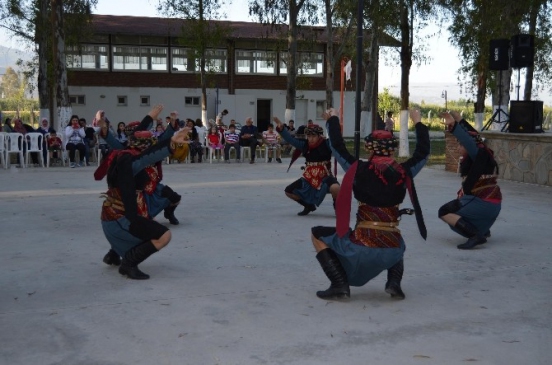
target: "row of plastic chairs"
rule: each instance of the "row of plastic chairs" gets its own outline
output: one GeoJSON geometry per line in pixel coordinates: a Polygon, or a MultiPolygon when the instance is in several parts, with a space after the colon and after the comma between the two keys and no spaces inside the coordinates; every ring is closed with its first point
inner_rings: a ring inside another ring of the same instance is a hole
{"type": "MultiPolygon", "coordinates": [[[[266,145],[260,146],[262,145],[257,145],[256,150],[256,156],[262,159],[263,157],[265,160],[267,163],[269,158],[269,153],[270,147],[266,145]]],[[[209,161],[211,164],[214,160],[219,161],[223,161],[223,148],[220,152],[220,158],[216,158],[216,152],[215,148],[208,147],[209,151],[209,161]]],[[[247,146],[240,146],[240,155],[242,163],[246,157],[250,159],[251,157],[251,147],[247,146]]],[[[232,152],[237,153],[235,147],[232,146],[229,151],[229,158],[232,154],[232,152]]],[[[273,153],[272,158],[276,158],[276,148],[282,148],[280,147],[275,147],[273,153]]],[[[237,154],[236,157],[237,160],[237,154]]]]}
{"type": "MultiPolygon", "coordinates": [[[[31,153],[36,153],[38,157],[41,167],[50,167],[52,162],[50,156],[50,152],[46,153],[46,161],[44,161],[44,156],[43,152],[44,144],[44,137],[41,133],[35,132],[28,133],[24,135],[20,133],[12,133],[0,132],[0,162],[5,170],[9,167],[12,154],[16,154],[19,159],[19,165],[24,168],[30,165],[31,161],[31,153]]],[[[65,162],[67,158],[62,135],[58,135],[62,140],[62,144],[59,156],[62,166],[65,166],[65,162]]],[[[98,165],[101,158],[101,151],[96,146],[93,150],[98,165]]]]}
{"type": "Polygon", "coordinates": [[[29,165],[31,157],[31,153],[37,153],[42,167],[44,167],[44,160],[42,152],[43,149],[44,137],[41,133],[28,133],[24,135],[21,133],[12,133],[0,132],[0,161],[5,169],[9,167],[12,153],[18,155],[20,166],[24,168],[29,165]]]}

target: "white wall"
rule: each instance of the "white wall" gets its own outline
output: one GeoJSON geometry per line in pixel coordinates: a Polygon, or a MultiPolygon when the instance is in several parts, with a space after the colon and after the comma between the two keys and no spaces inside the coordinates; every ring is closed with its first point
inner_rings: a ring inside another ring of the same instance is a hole
{"type": "MultiPolygon", "coordinates": [[[[69,95],[85,95],[86,105],[73,105],[73,113],[85,118],[90,124],[97,110],[105,110],[107,117],[114,125],[122,121],[126,123],[142,119],[154,105],[159,103],[164,104],[165,108],[161,115],[163,119],[173,110],[178,111],[180,119],[190,118],[194,119],[201,118],[201,106],[186,106],[183,99],[188,96],[201,97],[201,89],[144,87],[138,88],[114,87],[85,87],[69,86],[69,95]],[[117,106],[117,96],[127,96],[127,106],[117,106]],[[150,96],[150,106],[140,106],[140,96],[150,96]]],[[[257,99],[271,99],[273,114],[283,120],[284,118],[286,98],[285,91],[273,90],[236,90],[235,95],[228,95],[227,90],[219,89],[219,96],[218,111],[226,109],[230,112],[224,119],[226,125],[232,118],[242,124],[247,117],[252,117],[256,123],[257,99]]],[[[298,117],[306,116],[305,120],[296,119],[296,127],[306,123],[306,119],[311,119],[316,123],[323,125],[324,122],[316,112],[316,101],[325,100],[325,91],[298,91],[298,117]]],[[[354,137],[354,92],[346,92],[344,100],[344,136],[349,137],[354,137]]],[[[207,89],[207,117],[215,120],[216,100],[216,89],[207,89]]],[[[334,104],[339,107],[339,92],[334,92],[334,104]]]]}

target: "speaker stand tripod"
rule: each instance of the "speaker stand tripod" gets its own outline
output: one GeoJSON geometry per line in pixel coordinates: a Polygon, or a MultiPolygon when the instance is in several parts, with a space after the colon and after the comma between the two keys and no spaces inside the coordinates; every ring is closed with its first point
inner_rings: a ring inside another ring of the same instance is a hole
{"type": "Polygon", "coordinates": [[[502,69],[499,72],[499,94],[498,107],[491,117],[483,127],[482,131],[488,130],[493,123],[501,123],[502,112],[508,119],[504,125],[501,129],[502,133],[508,130],[509,121],[509,114],[502,110],[502,69]]]}

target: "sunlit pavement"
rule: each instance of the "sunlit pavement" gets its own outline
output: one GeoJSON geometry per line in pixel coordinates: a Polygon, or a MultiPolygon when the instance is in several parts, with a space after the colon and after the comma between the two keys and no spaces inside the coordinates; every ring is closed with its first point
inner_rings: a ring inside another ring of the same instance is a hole
{"type": "MultiPolygon", "coordinates": [[[[456,174],[426,167],[415,180],[429,233],[426,243],[418,234],[414,217],[404,217],[400,226],[407,243],[403,287],[407,300],[394,302],[384,291],[385,273],[361,288],[352,288],[349,302],[331,302],[318,299],[314,293],[330,285],[318,264],[310,240],[310,226],[336,224],[330,197],[306,218],[295,215],[302,207],[284,197],[284,187],[300,176],[300,160],[286,173],[289,157],[282,163],[185,164],[164,166],[164,182],[184,196],[176,214],[182,224],[170,227],[174,238],[168,246],[139,266],[152,277],[146,281],[131,281],[119,275],[116,268],[106,266],[101,260],[109,247],[100,228],[100,195],[107,183],[93,181],[93,167],[71,169],[67,167],[0,170],[0,218],[2,252],[0,256],[0,364],[385,364],[550,364],[552,357],[552,188],[501,180],[504,206],[487,243],[472,251],[460,251],[455,246],[464,241],[436,217],[439,206],[454,198],[460,182],[456,174]]],[[[169,224],[162,216],[157,219],[164,224],[169,224]]]]}

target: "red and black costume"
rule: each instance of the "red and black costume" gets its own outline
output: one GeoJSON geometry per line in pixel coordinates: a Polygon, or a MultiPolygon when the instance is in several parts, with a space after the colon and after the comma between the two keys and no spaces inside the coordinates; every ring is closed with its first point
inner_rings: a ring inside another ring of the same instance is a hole
{"type": "MultiPolygon", "coordinates": [[[[306,215],[311,212],[316,210],[316,207],[320,205],[329,191],[330,187],[338,182],[331,172],[331,162],[332,152],[327,139],[321,137],[315,145],[310,145],[306,139],[296,138],[289,133],[286,128],[280,129],[276,128],[282,138],[291,145],[296,148],[289,166],[301,155],[305,157],[305,164],[302,177],[286,187],[285,192],[299,197],[298,203],[304,207],[303,211],[298,213],[298,215],[306,215]]],[[[317,125],[312,125],[305,128],[305,135],[317,135],[322,136],[323,132],[322,128],[317,125]]]]}
{"type": "Polygon", "coordinates": [[[497,182],[498,166],[495,160],[493,151],[485,146],[478,132],[464,120],[453,124],[451,131],[465,149],[467,154],[461,157],[460,172],[462,179],[461,189],[457,192],[457,198],[443,205],[438,212],[440,218],[448,214],[454,214],[461,217],[454,226],[450,226],[453,231],[469,239],[465,243],[457,245],[458,249],[471,249],[478,245],[485,243],[490,235],[490,228],[494,223],[501,210],[502,194],[497,182]]]}
{"type": "Polygon", "coordinates": [[[400,285],[403,273],[403,256],[405,244],[398,226],[401,214],[407,213],[411,214],[410,210],[400,210],[399,207],[408,191],[413,204],[420,232],[425,240],[426,231],[413,183],[413,177],[421,170],[428,158],[430,150],[428,128],[420,123],[416,124],[417,145],[413,157],[402,163],[396,162],[389,153],[396,148],[397,141],[389,131],[376,130],[365,139],[365,147],[374,154],[368,161],[358,160],[347,151],[341,134],[338,117],[332,117],[326,122],[332,149],[336,158],[346,172],[337,198],[336,217],[336,227],[312,227],[312,235],[329,247],[318,252],[317,258],[331,282],[330,289],[316,293],[321,298],[346,298],[350,296],[349,285],[362,286],[385,270],[388,270],[388,279],[385,290],[394,297],[405,298],[400,285]],[[355,228],[349,229],[351,201],[352,194],[358,202],[355,228]]]}

